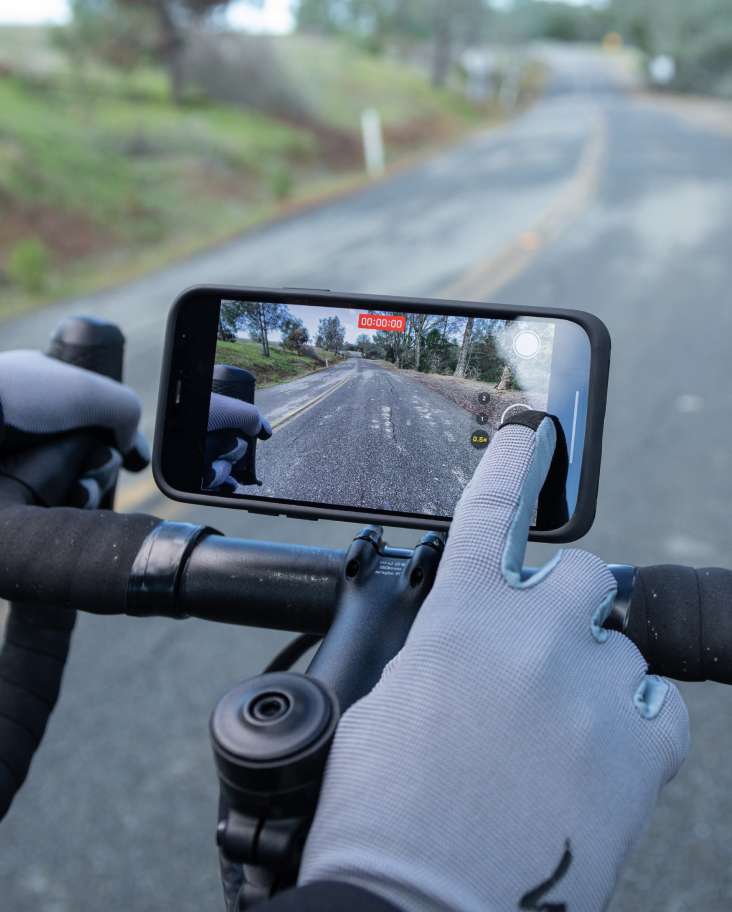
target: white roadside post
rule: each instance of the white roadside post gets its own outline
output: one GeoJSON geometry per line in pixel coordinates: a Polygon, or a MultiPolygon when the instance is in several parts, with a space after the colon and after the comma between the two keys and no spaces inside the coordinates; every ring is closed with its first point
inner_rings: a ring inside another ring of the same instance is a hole
{"type": "Polygon", "coordinates": [[[375,108],[364,109],[361,115],[361,123],[365,165],[368,176],[372,178],[377,178],[384,174],[385,168],[385,159],[383,137],[380,114],[375,108]]]}
{"type": "Polygon", "coordinates": [[[494,94],[495,62],[495,57],[490,51],[480,48],[468,48],[463,54],[461,59],[462,67],[466,75],[465,93],[470,100],[479,104],[489,102],[494,94]]]}
{"type": "Polygon", "coordinates": [[[674,80],[676,73],[676,63],[672,56],[665,54],[661,54],[652,58],[648,65],[648,70],[651,81],[656,85],[661,86],[667,86],[674,80]]]}

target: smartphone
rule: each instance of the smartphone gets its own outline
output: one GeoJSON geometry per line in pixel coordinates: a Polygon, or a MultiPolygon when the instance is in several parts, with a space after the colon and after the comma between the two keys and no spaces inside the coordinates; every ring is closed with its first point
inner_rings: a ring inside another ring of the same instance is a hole
{"type": "Polygon", "coordinates": [[[156,428],[154,474],[161,491],[175,500],[298,517],[341,519],[439,530],[448,528],[457,502],[497,429],[510,417],[527,409],[549,412],[564,432],[567,455],[564,481],[567,510],[560,524],[543,514],[540,498],[530,538],[540,541],[572,541],[586,533],[594,520],[609,365],[610,337],[601,320],[582,312],[427,299],[358,295],[316,290],[201,286],[186,290],[174,303],[169,317],[156,428]]]}

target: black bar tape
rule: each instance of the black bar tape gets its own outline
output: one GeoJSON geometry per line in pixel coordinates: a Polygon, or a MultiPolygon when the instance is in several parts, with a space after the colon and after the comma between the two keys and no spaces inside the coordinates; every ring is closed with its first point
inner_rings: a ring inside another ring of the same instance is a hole
{"type": "Polygon", "coordinates": [[[142,542],[161,520],[146,515],[119,515],[106,511],[87,511],[68,508],[47,509],[31,506],[13,506],[0,510],[0,596],[12,601],[0,662],[0,820],[6,813],[17,791],[22,786],[59,694],[77,608],[105,614],[125,612],[129,574],[142,542]]]}
{"type": "Polygon", "coordinates": [[[0,743],[2,747],[0,758],[0,820],[4,817],[15,795],[25,780],[34,754],[43,736],[48,720],[57,700],[76,615],[73,610],[46,605],[32,606],[14,604],[11,609],[5,632],[5,639],[0,656],[0,743]]]}
{"type": "Polygon", "coordinates": [[[145,538],[162,520],[141,514],[115,514],[108,511],[87,511],[70,508],[47,509],[31,506],[17,506],[0,511],[0,597],[19,601],[48,602],[100,614],[117,614],[125,611],[129,575],[135,558],[145,538]]]}
{"type": "Polygon", "coordinates": [[[674,565],[660,565],[637,569],[634,589],[623,632],[632,639],[648,662],[650,672],[682,680],[732,683],[732,571],[715,568],[696,569],[674,565]]]}
{"type": "MultiPolygon", "coordinates": [[[[141,541],[158,521],[148,517],[126,517],[68,509],[48,510],[28,505],[35,502],[51,505],[68,502],[69,494],[96,444],[91,431],[60,434],[13,456],[4,440],[3,478],[0,484],[0,595],[12,601],[0,658],[0,820],[4,816],[24,780],[58,697],[78,607],[107,611],[124,610],[127,576],[141,541]]],[[[56,329],[47,352],[50,356],[121,381],[125,338],[117,326],[94,318],[69,317],[56,329]]],[[[113,492],[105,498],[111,508],[113,492]]]]}

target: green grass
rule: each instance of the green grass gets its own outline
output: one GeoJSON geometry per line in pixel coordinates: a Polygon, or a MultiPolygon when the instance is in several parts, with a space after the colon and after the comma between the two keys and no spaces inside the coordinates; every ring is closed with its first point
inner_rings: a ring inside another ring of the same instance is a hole
{"type": "Polygon", "coordinates": [[[248,109],[197,99],[179,108],[170,104],[165,76],[158,68],[142,68],[126,75],[94,63],[78,70],[53,42],[49,28],[0,27],[0,317],[55,299],[94,292],[229,238],[284,210],[282,204],[300,203],[353,187],[364,181],[358,136],[360,110],[377,106],[386,125],[388,160],[424,152],[484,118],[457,95],[432,90],[424,73],[391,59],[374,57],[339,41],[289,36],[275,40],[276,52],[291,80],[305,95],[312,118],[292,123],[248,109]],[[334,157],[326,127],[354,137],[349,151],[334,157]],[[27,275],[28,250],[45,266],[41,282],[27,275]]]}
{"type": "Polygon", "coordinates": [[[275,385],[307,374],[324,367],[326,358],[331,364],[338,360],[333,354],[316,349],[317,358],[288,351],[270,343],[270,356],[265,358],[260,343],[242,340],[234,342],[218,341],[216,352],[216,362],[244,368],[255,374],[258,388],[275,385]]]}
{"type": "Polygon", "coordinates": [[[313,141],[306,131],[298,130],[255,113],[217,107],[178,109],[156,99],[133,100],[111,96],[86,98],[63,85],[36,86],[18,79],[0,79],[0,194],[32,206],[44,205],[83,215],[119,233],[135,235],[144,215],[160,230],[180,224],[182,217],[190,227],[213,220],[211,211],[201,211],[200,203],[215,195],[217,184],[231,180],[230,194],[240,201],[266,196],[266,186],[256,193],[267,173],[267,163],[274,156],[294,161],[304,159],[315,151],[313,141]],[[237,180],[247,183],[237,194],[237,180]]]}
{"type": "Polygon", "coordinates": [[[300,86],[324,123],[347,130],[360,129],[360,114],[367,107],[377,108],[386,127],[400,127],[411,121],[417,122],[437,118],[475,122],[480,115],[460,96],[448,91],[434,91],[422,70],[388,57],[376,56],[355,50],[352,42],[309,35],[293,35],[279,38],[275,43],[281,63],[296,84],[300,86]]]}
{"type": "Polygon", "coordinates": [[[0,274],[5,273],[5,283],[0,285],[0,314],[41,301],[96,288],[139,271],[227,238],[273,213],[288,189],[310,171],[317,156],[317,142],[311,133],[257,113],[214,104],[175,108],[153,91],[147,96],[128,97],[119,92],[81,92],[66,77],[47,81],[15,76],[0,78],[0,199],[4,214],[0,230],[0,274]],[[50,251],[50,266],[42,294],[31,295],[8,279],[7,265],[18,245],[38,240],[50,251]]]}

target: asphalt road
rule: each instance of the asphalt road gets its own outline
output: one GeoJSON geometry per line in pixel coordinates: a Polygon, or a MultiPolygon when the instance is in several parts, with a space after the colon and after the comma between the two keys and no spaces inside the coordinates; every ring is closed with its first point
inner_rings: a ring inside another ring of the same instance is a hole
{"type": "Polygon", "coordinates": [[[353,366],[349,361],[344,361],[299,378],[256,390],[256,405],[274,428],[291,416],[305,409],[317,399],[329,393],[346,379],[350,378],[353,366]]]}
{"type": "MultiPolygon", "coordinates": [[[[482,449],[473,447],[471,436],[478,429],[492,436],[506,407],[520,403],[544,408],[541,394],[490,391],[491,401],[483,409],[486,424],[481,429],[473,413],[452,400],[444,389],[434,390],[425,381],[435,379],[390,367],[383,362],[352,355],[345,360],[305,376],[258,390],[255,403],[274,429],[273,438],[258,443],[257,474],[262,486],[239,485],[236,494],[272,497],[279,500],[337,505],[354,508],[448,517],[453,514],[456,503],[482,456],[482,449]]],[[[476,397],[489,388],[474,383],[476,397]]],[[[441,377],[443,383],[453,379],[441,377]]]]}
{"type": "MultiPolygon", "coordinates": [[[[354,358],[318,375],[327,395],[277,428],[271,439],[257,446],[257,472],[264,485],[260,488],[242,487],[242,493],[406,513],[451,516],[461,493],[474,471],[483,453],[471,445],[470,437],[477,424],[469,413],[422,383],[370,360],[354,358]],[[332,372],[337,378],[335,386],[328,375],[332,372]]],[[[257,395],[257,403],[268,418],[267,394],[281,393],[278,386],[257,395]]],[[[320,384],[310,389],[318,394],[320,384]]]]}
{"type": "MultiPolygon", "coordinates": [[[[144,397],[151,429],[165,311],[176,293],[192,282],[297,285],[408,294],[439,293],[481,263],[512,261],[511,279],[498,290],[488,281],[471,292],[510,304],[586,308],[606,321],[613,338],[614,351],[597,522],[582,544],[612,561],[730,566],[732,551],[732,479],[730,354],[732,265],[732,140],[626,95],[601,62],[564,53],[548,98],[505,129],[473,138],[459,148],[352,197],[271,227],[178,266],[93,298],[66,303],[2,327],[2,346],[40,345],[63,312],[93,312],[117,318],[129,337],[128,378],[144,397]],[[603,143],[578,206],[561,207],[593,135],[603,143]]],[[[213,840],[216,800],[206,729],[207,716],[217,696],[239,678],[260,668],[283,638],[280,634],[159,621],[83,617],[77,630],[62,699],[26,786],[0,830],[1,907],[16,912],[90,912],[107,908],[141,912],[221,908],[213,840]]],[[[648,836],[628,865],[611,912],[726,912],[732,904],[732,764],[732,692],[713,684],[683,687],[692,718],[693,753],[682,772],[664,792],[648,836]]],[[[354,529],[345,523],[311,523],[194,509],[166,503],[137,484],[127,497],[147,509],[209,522],[237,535],[344,546],[354,529]]],[[[400,544],[416,540],[414,533],[395,529],[390,538],[400,544]]],[[[549,553],[538,546],[530,551],[534,562],[549,553]]]]}

